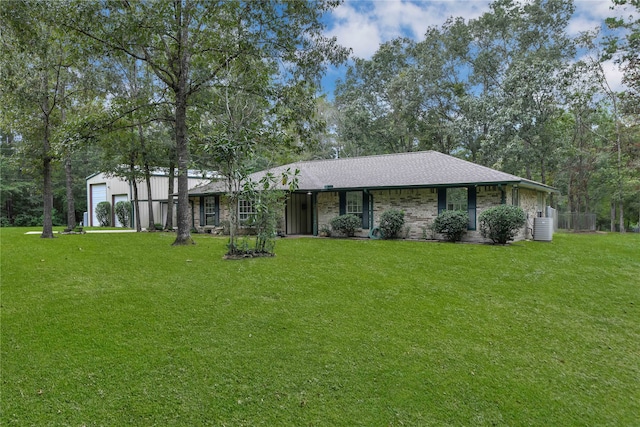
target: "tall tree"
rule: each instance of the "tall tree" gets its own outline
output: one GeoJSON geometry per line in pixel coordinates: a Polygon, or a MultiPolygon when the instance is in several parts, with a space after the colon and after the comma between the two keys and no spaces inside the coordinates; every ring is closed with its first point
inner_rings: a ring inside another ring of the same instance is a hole
{"type": "Polygon", "coordinates": [[[178,177],[178,196],[177,235],[174,245],[191,244],[188,196],[188,170],[190,159],[188,109],[200,91],[219,83],[219,77],[228,66],[249,57],[280,64],[279,71],[291,80],[305,79],[315,82],[323,69],[326,60],[338,62],[344,58],[346,52],[337,46],[334,40],[323,37],[321,15],[336,5],[335,1],[321,0],[309,3],[296,1],[283,2],[219,1],[178,0],[170,2],[143,1],[139,2],[118,2],[105,0],[97,3],[74,2],[75,11],[81,10],[82,15],[73,13],[68,26],[105,46],[110,50],[122,52],[148,64],[158,79],[164,83],[172,98],[178,177]]]}
{"type": "Polygon", "coordinates": [[[51,2],[22,0],[24,1],[4,2],[0,4],[0,30],[2,34],[2,51],[0,58],[2,73],[1,96],[3,107],[3,122],[10,127],[10,132],[18,135],[27,142],[27,146],[32,152],[31,159],[37,159],[40,163],[37,169],[42,176],[43,212],[43,230],[41,238],[54,238],[52,217],[53,205],[53,189],[52,180],[54,164],[59,157],[57,143],[54,134],[64,118],[63,101],[65,83],[68,79],[69,69],[77,58],[70,40],[60,28],[50,24],[49,17],[56,12],[51,2]]]}
{"type": "Polygon", "coordinates": [[[336,84],[336,105],[342,116],[339,127],[341,138],[345,143],[341,155],[355,155],[413,151],[418,145],[418,123],[421,102],[416,71],[410,67],[411,56],[415,43],[409,39],[399,38],[382,44],[370,60],[356,58],[353,65],[348,68],[344,80],[336,84]]]}
{"type": "Polygon", "coordinates": [[[549,168],[555,152],[554,142],[546,126],[562,114],[559,103],[564,85],[563,77],[575,50],[575,43],[567,34],[566,30],[574,9],[572,1],[550,0],[538,0],[522,3],[511,0],[499,0],[491,4],[491,10],[470,23],[473,40],[469,60],[472,67],[472,82],[479,87],[483,98],[489,105],[483,109],[492,115],[491,123],[483,121],[490,128],[487,134],[485,155],[492,156],[488,151],[500,154],[490,161],[494,164],[500,164],[508,171],[546,182],[549,168]]]}
{"type": "MultiPolygon", "coordinates": [[[[607,18],[606,23],[611,30],[618,30],[617,33],[607,38],[606,53],[602,59],[614,59],[620,66],[623,72],[623,83],[627,85],[628,91],[621,96],[623,102],[619,102],[619,95],[612,90],[604,78],[603,85],[608,96],[611,100],[616,120],[616,136],[618,187],[616,191],[617,196],[620,232],[625,232],[624,217],[624,205],[625,161],[622,146],[622,138],[623,130],[620,115],[626,112],[631,122],[640,123],[640,70],[640,0],[613,0],[613,4],[618,8],[623,8],[627,6],[635,8],[635,15],[630,15],[627,19],[617,18],[607,18]]],[[[612,203],[612,216],[615,211],[614,201],[612,203]]],[[[615,223],[612,218],[612,232],[615,223]]]]}

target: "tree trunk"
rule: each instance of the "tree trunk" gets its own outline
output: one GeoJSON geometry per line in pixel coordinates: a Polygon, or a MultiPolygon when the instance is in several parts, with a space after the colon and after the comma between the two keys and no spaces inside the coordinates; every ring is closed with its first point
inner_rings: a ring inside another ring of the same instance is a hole
{"type": "Polygon", "coordinates": [[[148,160],[148,155],[146,147],[146,143],[142,126],[138,123],[138,134],[140,141],[140,145],[142,153],[142,160],[144,164],[144,175],[147,191],[147,196],[148,220],[147,231],[152,232],[156,230],[155,226],[155,222],[153,208],[153,202],[151,180],[151,174],[149,165],[148,160]]]}
{"type": "Polygon", "coordinates": [[[50,141],[50,127],[49,116],[50,110],[49,106],[48,85],[48,76],[46,71],[43,71],[41,78],[43,94],[41,109],[42,107],[44,132],[43,139],[43,231],[40,238],[53,238],[52,211],[53,207],[52,164],[50,141]]]}
{"type": "Polygon", "coordinates": [[[67,229],[70,231],[74,229],[76,225],[75,207],[73,191],[73,181],[72,166],[71,157],[69,153],[65,160],[66,191],[67,213],[67,229]]]}
{"type": "Polygon", "coordinates": [[[177,237],[172,245],[186,245],[194,243],[190,233],[191,225],[189,219],[188,180],[188,165],[189,155],[186,124],[186,97],[183,95],[179,97],[180,93],[176,93],[176,145],[178,157],[178,195],[177,218],[177,237]]]}
{"type": "Polygon", "coordinates": [[[168,172],[169,177],[168,190],[168,194],[167,201],[168,199],[167,210],[167,215],[165,225],[165,230],[173,231],[173,197],[175,181],[175,166],[172,160],[169,165],[168,172]]]}
{"type": "Polygon", "coordinates": [[[153,202],[151,180],[151,175],[149,165],[145,161],[144,168],[144,172],[147,191],[147,195],[148,205],[147,203],[148,211],[148,224],[147,231],[156,231],[155,224],[153,208],[153,202]]]}
{"type": "Polygon", "coordinates": [[[139,202],[138,190],[136,178],[135,173],[135,164],[132,162],[130,165],[130,172],[131,176],[130,180],[133,190],[134,216],[135,214],[136,231],[141,233],[142,228],[141,226],[139,202]]]}
{"type": "Polygon", "coordinates": [[[619,203],[619,229],[620,233],[625,233],[626,231],[624,223],[624,216],[623,203],[621,200],[619,203]]]}
{"type": "MultiPolygon", "coordinates": [[[[71,154],[69,148],[66,152],[64,163],[65,175],[66,198],[67,210],[67,231],[71,231],[76,227],[75,206],[73,192],[73,180],[71,154]]],[[[61,124],[66,123],[66,109],[64,101],[65,93],[65,85],[63,81],[60,85],[60,96],[62,100],[61,109],[61,124]]]]}
{"type": "Polygon", "coordinates": [[[183,16],[182,3],[176,1],[176,19],[178,23],[178,31],[177,38],[180,49],[177,67],[178,69],[176,85],[172,87],[175,97],[175,140],[178,160],[178,195],[177,218],[177,235],[173,245],[182,245],[195,244],[190,233],[191,226],[190,222],[188,192],[188,177],[189,151],[186,120],[187,110],[187,81],[189,74],[189,58],[186,48],[188,41],[188,20],[183,16]]]}
{"type": "Polygon", "coordinates": [[[616,212],[615,201],[613,200],[611,201],[610,220],[610,231],[615,233],[616,229],[615,225],[616,221],[616,212]]]}
{"type": "Polygon", "coordinates": [[[44,238],[53,238],[52,212],[53,206],[52,172],[51,162],[49,142],[48,129],[44,132],[47,134],[44,138],[44,145],[45,153],[43,161],[43,231],[41,237],[44,238]]]}

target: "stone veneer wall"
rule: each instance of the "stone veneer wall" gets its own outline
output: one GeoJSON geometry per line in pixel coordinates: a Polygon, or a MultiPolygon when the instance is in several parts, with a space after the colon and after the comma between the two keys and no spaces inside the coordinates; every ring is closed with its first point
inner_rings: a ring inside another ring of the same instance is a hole
{"type": "MultiPolygon", "coordinates": [[[[422,189],[373,190],[371,194],[373,198],[373,225],[378,225],[380,215],[385,211],[391,209],[401,210],[405,212],[405,222],[409,229],[409,239],[422,239],[426,233],[427,239],[433,235],[428,229],[438,214],[438,194],[436,188],[424,188],[422,189]]],[[[337,192],[324,192],[318,194],[317,204],[319,229],[324,224],[328,225],[331,219],[339,215],[339,197],[337,192]]],[[[494,186],[478,186],[477,190],[476,209],[476,223],[478,215],[484,210],[501,203],[501,191],[494,186]]],[[[463,236],[463,241],[484,241],[478,230],[470,230],[463,236]]],[[[356,235],[364,237],[368,235],[369,230],[363,230],[356,235]]]]}
{"type": "MultiPolygon", "coordinates": [[[[380,215],[385,211],[391,209],[401,210],[405,212],[405,223],[409,228],[409,239],[422,239],[424,235],[423,229],[429,227],[437,216],[437,203],[438,197],[436,188],[422,188],[424,189],[371,190],[373,201],[373,223],[377,227],[380,215]]],[[[519,193],[520,204],[527,216],[527,223],[518,234],[514,240],[528,239],[532,237],[533,222],[538,210],[538,191],[520,188],[519,193]]],[[[331,219],[339,215],[339,192],[320,192],[317,196],[317,207],[318,231],[325,225],[329,226],[331,219]]],[[[478,217],[483,210],[501,204],[502,192],[495,186],[477,186],[476,191],[476,223],[478,229],[478,217]]],[[[462,241],[479,242],[486,241],[480,234],[479,229],[467,231],[462,241]]],[[[200,216],[199,198],[192,198],[195,217],[195,227],[201,231],[199,215],[200,216]]],[[[223,195],[220,199],[220,222],[228,219],[228,210],[223,195]]],[[[508,185],[505,189],[505,199],[507,204],[512,204],[512,187],[508,185]]],[[[362,230],[355,235],[362,237],[367,237],[369,230],[362,230]]],[[[432,233],[427,229],[426,235],[429,239],[432,233]]]]}
{"type": "Polygon", "coordinates": [[[514,240],[530,239],[532,238],[534,219],[537,215],[538,211],[543,209],[543,206],[538,206],[538,191],[520,188],[519,191],[519,205],[525,212],[527,218],[525,226],[518,234],[514,240]]]}
{"type": "Polygon", "coordinates": [[[325,225],[330,227],[330,220],[339,215],[339,192],[321,192],[317,194],[317,209],[318,231],[325,225]]]}
{"type": "MultiPolygon", "coordinates": [[[[194,215],[192,216],[193,220],[193,226],[201,233],[208,229],[212,226],[206,227],[201,225],[200,212],[201,214],[200,205],[200,197],[193,197],[189,199],[193,206],[189,208],[192,209],[194,215]]],[[[219,218],[220,226],[222,226],[223,222],[229,220],[229,210],[227,204],[227,197],[223,195],[219,197],[219,218]]],[[[242,230],[240,230],[239,234],[242,234],[242,230]]],[[[283,218],[284,216],[284,210],[283,212],[283,218]]]]}
{"type": "MultiPolygon", "coordinates": [[[[437,208],[437,203],[438,197],[436,189],[400,189],[398,190],[379,190],[371,192],[374,203],[374,212],[373,217],[374,225],[378,225],[381,214],[386,211],[392,209],[403,211],[405,212],[405,227],[408,227],[409,234],[408,238],[415,239],[423,239],[423,228],[429,226],[438,215],[437,208]]],[[[426,236],[430,236],[429,231],[426,236]]]]}

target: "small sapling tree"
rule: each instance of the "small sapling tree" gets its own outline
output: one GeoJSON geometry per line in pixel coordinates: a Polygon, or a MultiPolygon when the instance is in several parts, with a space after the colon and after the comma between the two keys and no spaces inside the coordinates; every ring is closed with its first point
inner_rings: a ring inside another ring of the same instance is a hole
{"type": "MultiPolygon", "coordinates": [[[[284,204],[286,199],[286,191],[281,188],[285,186],[289,192],[294,191],[298,185],[298,168],[293,172],[289,168],[278,177],[270,172],[266,173],[257,183],[249,179],[245,182],[241,197],[252,202],[255,214],[252,219],[252,223],[256,231],[256,238],[253,250],[244,250],[255,254],[274,255],[275,243],[279,219],[282,217],[284,204]]],[[[229,245],[229,255],[238,255],[240,250],[239,245],[229,245]]]]}

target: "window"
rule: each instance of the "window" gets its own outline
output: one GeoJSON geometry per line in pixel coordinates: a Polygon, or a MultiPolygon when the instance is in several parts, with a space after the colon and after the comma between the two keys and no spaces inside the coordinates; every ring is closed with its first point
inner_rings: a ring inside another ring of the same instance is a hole
{"type": "Polygon", "coordinates": [[[372,226],[371,222],[372,198],[370,194],[364,191],[339,191],[339,215],[351,214],[356,216],[361,219],[362,227],[364,229],[368,229],[372,226]]]}
{"type": "Polygon", "coordinates": [[[242,222],[250,220],[253,215],[255,215],[255,212],[253,204],[251,201],[240,199],[238,202],[238,220],[242,222]]]}
{"type": "Polygon", "coordinates": [[[205,218],[204,225],[209,226],[215,225],[216,213],[216,209],[215,196],[204,197],[204,216],[205,218]]]}
{"type": "Polygon", "coordinates": [[[463,187],[459,187],[455,188],[447,188],[447,200],[446,202],[447,210],[456,210],[467,211],[468,207],[468,194],[467,188],[463,187]]]}
{"type": "Polygon", "coordinates": [[[451,188],[440,188],[438,191],[438,214],[445,210],[461,210],[467,212],[469,216],[469,221],[468,230],[476,230],[476,187],[453,187],[451,188]]]}
{"type": "Polygon", "coordinates": [[[517,187],[513,187],[512,190],[512,205],[516,206],[520,206],[519,193],[519,188],[517,187]]]}
{"type": "Polygon", "coordinates": [[[362,219],[363,215],[363,197],[362,192],[357,191],[353,192],[346,192],[346,214],[352,214],[362,219]]]}

